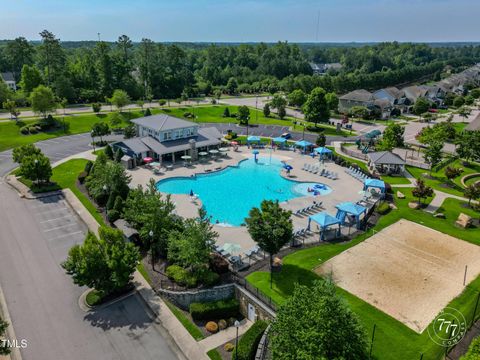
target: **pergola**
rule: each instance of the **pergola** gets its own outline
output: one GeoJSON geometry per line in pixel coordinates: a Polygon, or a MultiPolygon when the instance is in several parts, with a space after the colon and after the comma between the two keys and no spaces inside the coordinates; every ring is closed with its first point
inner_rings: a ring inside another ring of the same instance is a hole
{"type": "Polygon", "coordinates": [[[363,190],[366,191],[370,188],[377,188],[380,190],[382,197],[382,199],[385,195],[386,189],[385,182],[381,180],[377,179],[365,179],[364,181],[364,185],[363,190]]]}
{"type": "Polygon", "coordinates": [[[331,150],[325,147],[318,147],[314,149],[314,153],[315,151],[318,155],[319,153],[320,159],[322,159],[323,161],[324,156],[329,156],[331,157],[333,153],[331,150]]]}
{"type": "Polygon", "coordinates": [[[306,148],[312,146],[313,144],[305,140],[300,140],[295,143],[295,146],[303,148],[304,152],[306,148]]]}
{"type": "Polygon", "coordinates": [[[339,219],[342,225],[345,225],[346,215],[352,215],[356,219],[357,229],[361,229],[361,223],[360,218],[362,214],[366,214],[367,209],[359,204],[355,204],[351,202],[344,202],[336,205],[337,211],[336,218],[339,219]]]}
{"type": "Polygon", "coordinates": [[[283,148],[283,146],[286,142],[287,140],[285,138],[281,137],[277,137],[272,139],[272,142],[276,144],[280,144],[283,148]]]}
{"type": "Polygon", "coordinates": [[[308,224],[308,230],[310,230],[310,226],[312,221],[316,222],[319,226],[321,231],[320,232],[320,240],[325,240],[325,232],[328,227],[338,224],[338,228],[335,232],[335,239],[340,235],[341,227],[341,221],[337,218],[325,212],[321,212],[309,217],[308,224]]]}

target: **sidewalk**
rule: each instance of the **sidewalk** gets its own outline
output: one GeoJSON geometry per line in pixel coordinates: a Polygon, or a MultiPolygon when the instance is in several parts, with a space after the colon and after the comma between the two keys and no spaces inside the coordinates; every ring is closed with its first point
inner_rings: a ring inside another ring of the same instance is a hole
{"type": "MultiPolygon", "coordinates": [[[[205,354],[210,350],[235,339],[236,335],[236,329],[231,327],[198,342],[192,337],[171,311],[162,299],[158,296],[140,273],[135,271],[133,280],[137,291],[145,303],[157,317],[159,321],[173,339],[185,356],[186,359],[192,359],[207,360],[210,358],[205,354]]],[[[66,189],[61,191],[63,192],[66,200],[91,231],[98,235],[98,229],[100,226],[93,216],[87,210],[70,189],[66,189]]],[[[239,335],[243,334],[253,323],[247,320],[239,327],[239,335]]]]}

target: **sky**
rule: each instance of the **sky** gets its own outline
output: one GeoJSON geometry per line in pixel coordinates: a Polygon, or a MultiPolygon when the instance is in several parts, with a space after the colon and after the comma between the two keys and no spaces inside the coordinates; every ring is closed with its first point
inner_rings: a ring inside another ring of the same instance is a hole
{"type": "Polygon", "coordinates": [[[480,41],[480,28],[479,24],[480,0],[280,0],[60,0],[0,0],[0,39],[10,39],[21,36],[31,40],[39,39],[38,33],[45,29],[51,31],[62,40],[96,40],[99,32],[102,40],[113,41],[124,33],[136,42],[146,37],[156,41],[229,42],[287,41],[294,42],[359,42],[398,41],[431,42],[464,41],[480,41]]]}

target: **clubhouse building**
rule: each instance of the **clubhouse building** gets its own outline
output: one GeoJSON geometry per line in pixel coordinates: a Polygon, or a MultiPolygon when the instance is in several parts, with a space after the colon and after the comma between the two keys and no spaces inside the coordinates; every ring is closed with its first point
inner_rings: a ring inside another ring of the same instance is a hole
{"type": "Polygon", "coordinates": [[[161,163],[166,162],[174,163],[186,155],[190,156],[193,161],[197,160],[198,156],[198,152],[205,151],[218,147],[221,143],[222,134],[214,127],[201,127],[196,123],[163,114],[139,118],[131,121],[135,124],[137,137],[120,141],[111,145],[115,149],[121,148],[125,155],[135,160],[136,165],[142,163],[143,159],[149,157],[161,163]]]}

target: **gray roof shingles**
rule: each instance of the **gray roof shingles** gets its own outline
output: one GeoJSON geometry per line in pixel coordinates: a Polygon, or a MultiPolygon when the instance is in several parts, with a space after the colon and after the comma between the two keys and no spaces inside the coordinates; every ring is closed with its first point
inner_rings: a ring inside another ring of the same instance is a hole
{"type": "Polygon", "coordinates": [[[371,161],[376,164],[387,164],[404,165],[405,161],[399,156],[398,155],[391,152],[385,151],[380,151],[382,152],[377,152],[369,153],[368,156],[371,161]]]}
{"type": "Polygon", "coordinates": [[[195,126],[198,126],[195,123],[165,114],[158,114],[160,115],[155,115],[139,118],[132,120],[132,122],[138,125],[158,131],[166,131],[195,126]]]}

